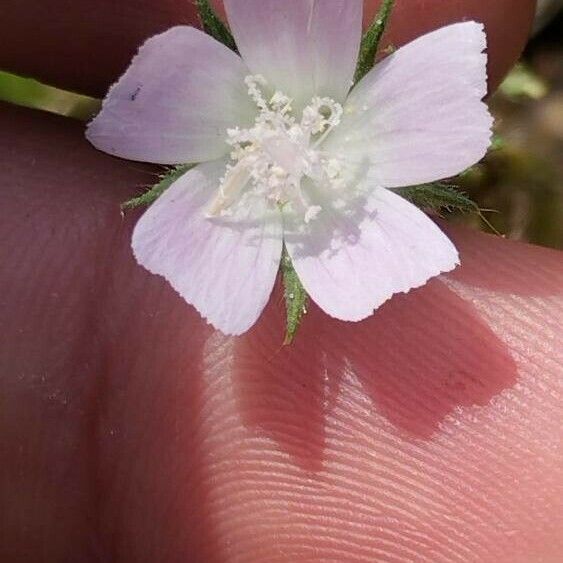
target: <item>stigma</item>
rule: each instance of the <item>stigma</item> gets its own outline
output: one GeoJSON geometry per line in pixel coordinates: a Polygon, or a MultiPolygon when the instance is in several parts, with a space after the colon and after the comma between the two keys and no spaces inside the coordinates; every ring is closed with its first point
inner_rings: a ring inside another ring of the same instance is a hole
{"type": "Polygon", "coordinates": [[[313,194],[307,188],[311,181],[324,191],[338,190],[343,187],[341,161],[323,154],[322,147],[324,141],[340,123],[343,112],[342,106],[330,98],[314,97],[303,110],[299,121],[293,113],[292,99],[278,90],[267,96],[268,84],[262,75],[250,75],[245,80],[249,95],[257,107],[258,112],[253,126],[247,129],[235,128],[227,130],[226,142],[231,147],[230,160],[219,186],[219,193],[210,206],[207,213],[210,218],[232,215],[238,205],[245,205],[248,198],[263,197],[269,205],[300,216],[306,224],[317,218],[323,209],[319,202],[313,201],[313,194]]]}

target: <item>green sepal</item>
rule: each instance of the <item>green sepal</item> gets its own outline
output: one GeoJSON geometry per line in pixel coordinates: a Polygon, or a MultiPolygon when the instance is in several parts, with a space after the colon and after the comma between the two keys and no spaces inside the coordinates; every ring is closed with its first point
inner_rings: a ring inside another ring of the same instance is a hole
{"type": "Polygon", "coordinates": [[[284,345],[288,345],[292,343],[300,326],[301,322],[307,311],[309,297],[300,280],[293,266],[291,259],[284,245],[281,263],[281,268],[284,291],[284,296],[286,308],[286,331],[284,345]]]}
{"type": "Polygon", "coordinates": [[[161,196],[164,192],[174,182],[195,165],[192,164],[187,164],[183,165],[179,165],[168,170],[159,176],[160,179],[158,183],[141,195],[131,199],[121,204],[121,209],[132,209],[140,207],[149,206],[161,196]]]}
{"type": "Polygon", "coordinates": [[[205,32],[235,52],[238,52],[235,40],[229,29],[218,16],[208,0],[196,0],[196,5],[198,10],[198,14],[203,28],[205,32]]]}
{"type": "Polygon", "coordinates": [[[396,0],[383,0],[382,4],[373,22],[362,38],[357,66],[354,81],[356,83],[362,79],[374,66],[377,52],[381,39],[386,28],[396,0]]]}
{"type": "Polygon", "coordinates": [[[438,182],[438,183],[427,184],[398,189],[397,193],[421,209],[432,210],[438,213],[447,212],[472,213],[478,216],[483,223],[495,234],[500,236],[499,232],[483,213],[495,211],[493,209],[481,209],[478,204],[472,200],[464,193],[454,186],[447,184],[438,182]]]}
{"type": "Polygon", "coordinates": [[[470,199],[467,195],[451,185],[442,183],[427,184],[397,189],[397,193],[421,209],[430,209],[439,212],[443,211],[469,213],[471,212],[478,213],[480,210],[477,204],[470,199]]]}

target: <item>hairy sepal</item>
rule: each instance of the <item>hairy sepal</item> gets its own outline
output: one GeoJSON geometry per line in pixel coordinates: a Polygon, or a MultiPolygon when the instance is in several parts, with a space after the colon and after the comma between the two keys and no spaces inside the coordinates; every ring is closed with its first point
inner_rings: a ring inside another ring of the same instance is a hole
{"type": "Polygon", "coordinates": [[[286,310],[286,331],[284,345],[288,345],[292,343],[299,329],[301,322],[307,311],[309,297],[300,280],[293,266],[291,259],[284,246],[281,264],[282,277],[286,310]]]}
{"type": "Polygon", "coordinates": [[[397,193],[421,209],[425,209],[440,212],[444,211],[448,212],[475,213],[479,213],[479,206],[474,202],[464,193],[452,185],[443,183],[432,183],[402,188],[398,189],[397,193]]]}
{"type": "Polygon", "coordinates": [[[171,168],[159,176],[160,179],[158,183],[141,195],[124,202],[121,206],[123,210],[149,206],[153,203],[178,179],[194,166],[191,164],[185,164],[171,168]]]}
{"type": "Polygon", "coordinates": [[[359,56],[354,79],[355,83],[359,82],[374,66],[377,53],[382,37],[390,18],[396,0],[384,0],[373,22],[362,38],[359,56]]]}
{"type": "Polygon", "coordinates": [[[198,14],[203,28],[205,32],[235,52],[239,52],[238,51],[234,38],[226,24],[220,19],[208,0],[196,0],[196,5],[198,10],[198,14]]]}

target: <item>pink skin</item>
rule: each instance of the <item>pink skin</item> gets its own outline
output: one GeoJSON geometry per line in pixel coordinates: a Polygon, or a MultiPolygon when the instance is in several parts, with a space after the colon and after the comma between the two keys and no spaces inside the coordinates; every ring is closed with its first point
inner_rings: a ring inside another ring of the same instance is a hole
{"type": "MultiPolygon", "coordinates": [[[[562,552],[563,506],[560,381],[563,374],[563,265],[561,254],[467,231],[447,231],[461,251],[463,268],[414,292],[394,299],[373,318],[358,325],[339,324],[313,308],[294,347],[281,350],[282,305],[277,292],[257,328],[235,341],[213,332],[165,283],[136,266],[128,243],[138,213],[120,217],[116,206],[153,180],[151,167],[123,162],[93,150],[83,139],[83,126],[60,118],[2,105],[0,110],[1,182],[6,188],[0,208],[2,314],[0,431],[2,435],[0,560],[13,562],[296,561],[560,561],[562,552]]],[[[105,4],[94,22],[75,18],[75,33],[119,25],[105,4]]],[[[22,69],[32,68],[23,44],[9,46],[22,69]]],[[[20,7],[20,28],[35,15],[20,7]]],[[[74,65],[67,63],[57,74],[68,81],[74,65]]],[[[467,2],[468,12],[491,3],[467,2]]],[[[515,23],[522,13],[508,0],[515,23]]],[[[109,70],[95,70],[98,86],[109,70]]],[[[23,3],[8,0],[10,14],[23,3]]]]}

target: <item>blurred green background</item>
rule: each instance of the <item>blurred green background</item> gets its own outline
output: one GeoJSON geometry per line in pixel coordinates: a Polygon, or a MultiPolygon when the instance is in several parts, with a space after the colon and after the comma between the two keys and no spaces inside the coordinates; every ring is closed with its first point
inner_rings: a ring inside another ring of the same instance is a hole
{"type": "MultiPolygon", "coordinates": [[[[540,0],[535,31],[522,59],[489,102],[495,116],[497,139],[494,147],[484,161],[458,179],[457,184],[474,199],[485,212],[486,217],[498,231],[508,238],[527,241],[556,248],[563,248],[563,0],[540,0]]],[[[41,109],[86,121],[98,111],[100,102],[94,99],[49,87],[30,79],[22,78],[0,71],[0,99],[27,106],[41,109]]],[[[477,215],[453,215],[452,220],[472,224],[485,230],[491,230],[477,215]]]]}
{"type": "MultiPolygon", "coordinates": [[[[535,32],[522,59],[489,102],[496,119],[496,130],[501,140],[499,149],[491,151],[484,161],[460,180],[464,190],[483,208],[498,211],[486,214],[498,231],[510,238],[563,249],[563,0],[546,0],[540,3],[535,32]]],[[[477,224],[478,218],[465,218],[470,220],[477,224]]]]}

